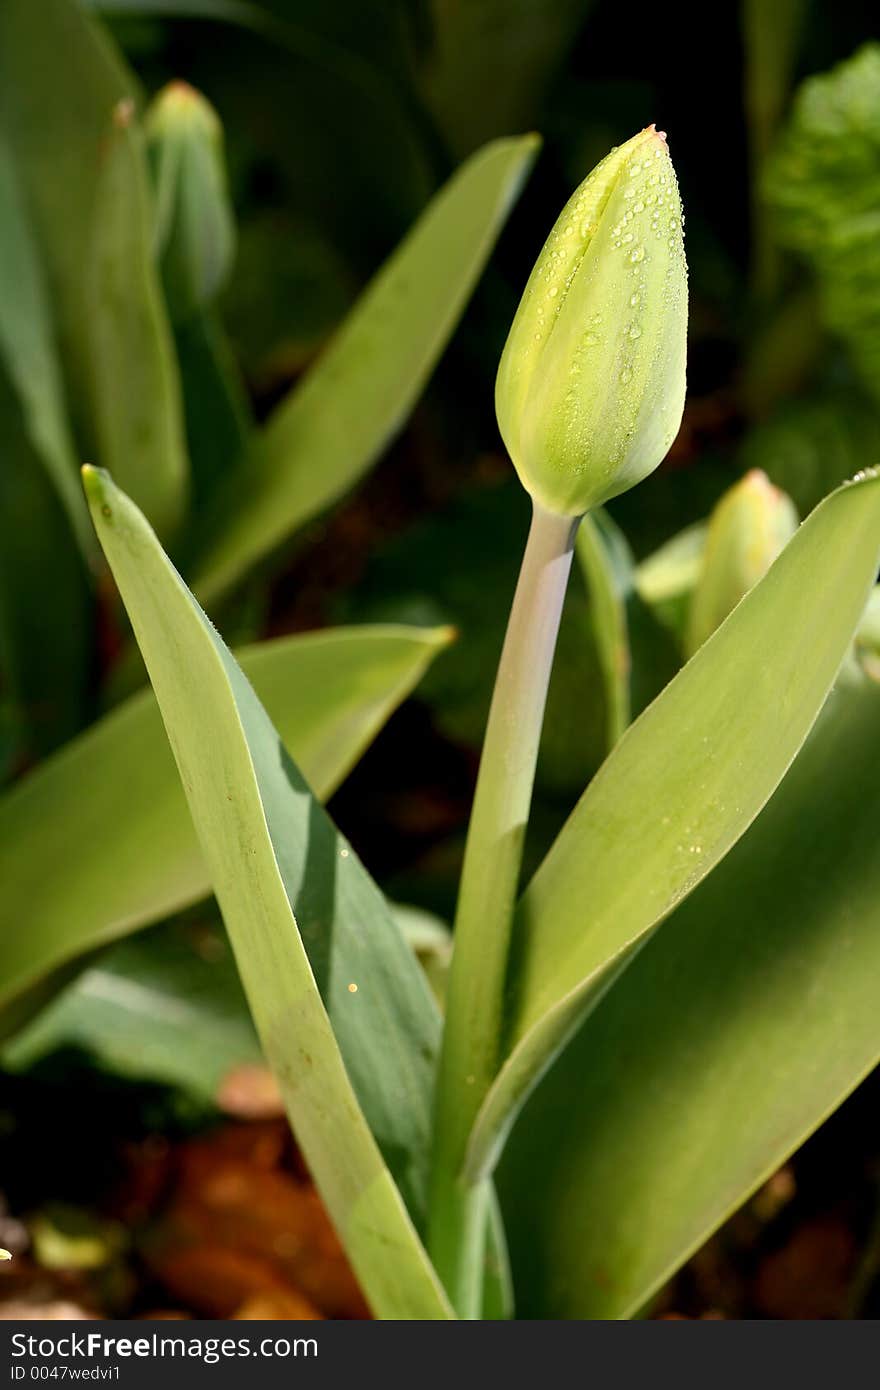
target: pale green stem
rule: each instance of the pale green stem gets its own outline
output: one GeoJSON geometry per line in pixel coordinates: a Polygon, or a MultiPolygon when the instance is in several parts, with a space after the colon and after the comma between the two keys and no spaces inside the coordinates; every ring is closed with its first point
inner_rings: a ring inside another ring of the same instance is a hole
{"type": "Polygon", "coordinates": [[[510,937],[545,703],[578,520],[547,513],[536,503],[495,683],[468,834],[457,911],[437,1095],[434,1163],[428,1238],[429,1250],[452,1301],[462,1318],[479,1316],[488,1185],[467,1186],[461,1176],[467,1141],[474,1119],[497,1071],[510,937]]]}

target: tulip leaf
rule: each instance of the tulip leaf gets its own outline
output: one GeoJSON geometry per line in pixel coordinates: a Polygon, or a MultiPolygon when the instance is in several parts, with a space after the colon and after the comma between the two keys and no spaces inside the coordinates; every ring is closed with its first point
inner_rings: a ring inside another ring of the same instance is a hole
{"type": "Polygon", "coordinates": [[[805,0],[777,0],[776,5],[768,6],[758,0],[746,0],[741,9],[745,57],[744,104],[747,112],[753,156],[759,162],[765,157],[785,107],[791,83],[792,72],[797,58],[805,16],[805,0]]]}
{"type": "Polygon", "coordinates": [[[705,546],[707,526],[706,522],[697,522],[683,529],[641,562],[636,571],[635,582],[642,599],[653,607],[679,598],[692,590],[698,578],[705,546]]]}
{"type": "Polygon", "coordinates": [[[590,0],[471,0],[466,4],[433,4],[433,44],[425,69],[426,98],[453,150],[466,154],[481,142],[509,130],[527,128],[536,121],[536,112],[548,86],[592,8],[590,0]]]}
{"type": "Polygon", "coordinates": [[[53,302],[57,309],[63,353],[83,354],[83,300],[82,269],[88,258],[92,233],[95,193],[100,174],[100,150],[114,106],[126,99],[137,99],[137,82],[107,38],[74,0],[46,0],[36,7],[27,0],[7,0],[0,9],[0,111],[9,145],[23,180],[40,248],[45,258],[53,302]]]}
{"type": "Polygon", "coordinates": [[[584,517],[579,528],[576,543],[576,554],[582,570],[590,599],[590,609],[594,638],[605,690],[607,745],[611,749],[629,724],[631,715],[630,673],[631,661],[627,615],[627,600],[632,591],[632,559],[623,535],[602,508],[584,517]]]}
{"type": "MultiPolygon", "coordinates": [[[[773,5],[764,4],[761,0],[744,0],[740,8],[743,46],[743,104],[747,123],[751,160],[756,171],[760,172],[788,100],[795,65],[803,33],[807,0],[779,0],[773,5]]],[[[755,286],[767,296],[772,293],[777,276],[778,251],[769,228],[766,209],[758,194],[753,211],[753,275],[755,286]]]]}
{"type": "Polygon", "coordinates": [[[203,540],[193,588],[205,600],[215,599],[265,554],[354,485],[398,431],[423,388],[462,311],[536,154],[535,136],[496,141],[471,158],[436,195],[414,227],[372,281],[314,367],[272,415],[245,468],[231,481],[203,540]]]}
{"type": "Polygon", "coordinates": [[[607,994],[527,1105],[502,1163],[500,1183],[512,1248],[520,1316],[535,1318],[620,1318],[633,1314],[687,1257],[834,1109],[880,1059],[876,982],[880,973],[880,860],[875,852],[879,806],[874,753],[880,757],[880,686],[848,675],[840,681],[792,769],[760,817],[720,867],[681,905],[607,994]]]}
{"type": "Polygon", "coordinates": [[[85,558],[95,557],[95,542],[78,477],[78,458],[68,418],[44,269],[36,247],[19,177],[6,141],[0,138],[0,335],[0,355],[19,396],[31,444],[41,460],[57,492],[85,558]]]}
{"type": "Polygon", "coordinates": [[[880,218],[877,205],[880,186],[880,44],[870,43],[830,72],[809,78],[798,91],[792,115],[767,169],[764,192],[775,215],[780,240],[807,260],[817,277],[827,324],[847,342],[855,362],[875,397],[880,395],[880,218]]]}
{"type": "Polygon", "coordinates": [[[85,469],[85,485],[96,529],[130,616],[163,717],[263,1050],[280,1086],[298,1142],[373,1312],[382,1318],[447,1318],[450,1310],[386,1160],[411,1192],[417,1186],[430,1126],[430,1084],[437,1020],[428,988],[378,889],[313,797],[246,678],[166,557],[141,513],[102,471],[85,469]]]}
{"type": "MultiPolygon", "coordinates": [[[[77,731],[86,712],[92,642],[89,588],[82,558],[56,488],[30,439],[22,402],[0,367],[0,698],[4,728],[0,744],[0,781],[20,763],[44,756],[77,731]]],[[[38,849],[45,876],[45,859],[38,849]]]]}
{"type": "Polygon", "coordinates": [[[507,1057],[476,1121],[467,1164],[474,1175],[490,1166],[522,1100],[588,1011],[668,914],[713,869],[752,822],[786,772],[822,706],[865,607],[880,557],[880,475],[870,474],[836,492],[811,514],[769,571],[623,737],[584,794],[526,892],[517,915],[507,1057]]]}
{"type": "Polygon", "coordinates": [[[191,462],[195,506],[206,503],[219,483],[241,463],[249,446],[253,427],[249,404],[232,350],[216,315],[206,311],[175,327],[175,340],[184,400],[188,451],[191,462]]]}
{"type": "Polygon", "coordinates": [[[139,87],[106,36],[74,0],[6,0],[0,8],[0,119],[23,183],[58,317],[59,338],[81,452],[91,453],[114,470],[165,531],[178,522],[185,498],[187,475],[180,394],[170,332],[153,257],[153,218],[144,150],[134,116],[139,87]]]}
{"type": "Polygon", "coordinates": [[[188,468],[184,440],[183,406],[171,332],[153,256],[152,221],[143,137],[124,103],[116,108],[106,136],[96,194],[94,228],[86,277],[86,310],[90,321],[89,351],[98,457],[118,474],[131,493],[163,533],[171,532],[181,519],[186,492],[188,468]]]}
{"type": "MultiPolygon", "coordinates": [[[[206,897],[211,887],[152,691],[135,694],[0,799],[0,879],[4,884],[0,915],[0,1002],[4,1009],[67,961],[206,897]],[[55,866],[52,875],[45,872],[47,855],[55,866]]],[[[317,796],[325,799],[342,780],[394,708],[409,693],[448,638],[448,630],[376,626],[280,639],[243,649],[238,658],[317,796]]]]}
{"type": "Polygon", "coordinates": [[[223,1081],[236,1067],[261,1063],[262,1056],[231,954],[222,936],[172,922],[114,944],[89,963],[73,982],[1,1051],[5,1070],[24,1071],[59,1048],[80,1048],[100,1067],[131,1079],[175,1086],[203,1104],[214,1104],[223,1081]]]}

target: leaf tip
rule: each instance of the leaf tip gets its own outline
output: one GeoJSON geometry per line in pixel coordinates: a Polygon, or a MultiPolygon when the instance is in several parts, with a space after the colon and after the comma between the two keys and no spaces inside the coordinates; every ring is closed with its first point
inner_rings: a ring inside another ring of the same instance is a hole
{"type": "Polygon", "coordinates": [[[107,471],[90,464],[84,464],[81,469],[81,474],[84,491],[88,502],[92,510],[99,508],[106,517],[111,514],[108,502],[110,486],[110,476],[107,471]]]}

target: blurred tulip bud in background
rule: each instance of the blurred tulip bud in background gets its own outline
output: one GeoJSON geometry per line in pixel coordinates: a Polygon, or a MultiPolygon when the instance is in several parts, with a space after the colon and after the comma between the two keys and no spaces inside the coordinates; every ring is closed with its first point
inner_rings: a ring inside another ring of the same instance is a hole
{"type": "Polygon", "coordinates": [[[496,408],[502,437],[525,488],[546,510],[575,517],[630,488],[660,465],[678,431],[684,404],[686,373],[687,275],[678,184],[664,136],[651,126],[609,153],[571,197],[548,238],[529,279],[500,362],[496,388],[496,408]]]}
{"type": "Polygon", "coordinates": [[[775,487],[761,470],[755,469],[749,472],[721,498],[711,515],[700,572],[691,600],[686,645],[688,655],[692,655],[712,634],[744,596],[765,574],[798,527],[798,517],[793,503],[786,493],[775,487]]]}
{"type": "Polygon", "coordinates": [[[197,90],[178,80],[163,88],[150,107],[145,124],[156,193],[156,220],[157,246],[171,314],[178,322],[205,308],[223,288],[234,261],[235,240],[234,221],[228,192],[221,123],[213,107],[197,90]]]}

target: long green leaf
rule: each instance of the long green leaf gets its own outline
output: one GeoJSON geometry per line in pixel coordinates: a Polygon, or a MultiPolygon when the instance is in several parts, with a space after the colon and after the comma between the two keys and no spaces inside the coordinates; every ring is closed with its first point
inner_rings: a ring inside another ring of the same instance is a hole
{"type": "Polygon", "coordinates": [[[241,464],[250,442],[253,426],[250,407],[231,347],[216,316],[205,312],[176,328],[175,339],[184,403],[188,450],[192,472],[192,486],[195,508],[208,500],[220,482],[241,464]]]}
{"type": "Polygon", "coordinates": [[[76,1048],[86,1052],[95,1065],[128,1078],[174,1086],[203,1104],[215,1104],[222,1082],[235,1067],[260,1062],[262,1056],[231,955],[221,935],[208,935],[206,928],[188,931],[175,921],[114,944],[87,965],[75,981],[1,1051],[4,1070],[25,1071],[57,1049],[76,1048]]]}
{"type": "Polygon", "coordinates": [[[35,244],[18,176],[6,141],[0,137],[0,349],[7,372],[18,392],[32,445],[37,452],[63,504],[85,557],[95,557],[95,542],[78,478],[78,459],[67,414],[45,274],[35,244]]]}
{"type": "Polygon", "coordinates": [[[417,1133],[427,1102],[424,1050],[430,1053],[433,1015],[429,992],[376,887],[308,790],[247,680],[167,559],[142,515],[103,473],[87,468],[84,478],[96,529],[128,609],[157,697],[264,1052],[278,1079],[297,1139],[368,1299],[378,1317],[412,1319],[449,1317],[448,1304],[360,1104],[365,1101],[373,1127],[405,1176],[413,1155],[394,1152],[394,1142],[417,1133]],[[325,1009],[316,978],[321,981],[334,1024],[325,1009]]]}
{"type": "Polygon", "coordinates": [[[396,251],[380,270],[314,368],[272,416],[249,464],[227,489],[195,567],[194,591],[205,601],[215,599],[257,561],[354,484],[399,429],[424,386],[463,309],[536,153],[535,136],[496,141],[469,160],[437,195],[396,251]]]}
{"type": "Polygon", "coordinates": [[[114,468],[162,528],[169,529],[179,519],[187,487],[181,406],[171,340],[152,252],[153,226],[145,159],[132,111],[139,95],[137,82],[105,34],[74,0],[5,0],[0,9],[0,121],[21,177],[48,276],[81,451],[114,468]]]}
{"type": "Polygon", "coordinates": [[[823,704],[864,609],[880,557],[880,476],[873,473],[833,494],[806,521],[767,574],[620,741],[580,801],[524,896],[519,913],[508,1056],[475,1124],[469,1162],[476,1173],[491,1163],[522,1099],[590,1007],[668,913],[711,871],[748,827],[784,775],[823,704]]]}
{"type": "Polygon", "coordinates": [[[171,331],[153,255],[152,217],[144,141],[127,104],[117,105],[106,134],[95,200],[93,232],[85,276],[89,366],[98,459],[116,472],[136,500],[163,533],[171,532],[182,519],[188,484],[188,464],[184,442],[183,405],[171,331]]]}
{"type": "Polygon", "coordinates": [[[24,182],[46,266],[65,353],[82,346],[82,269],[89,253],[95,196],[100,167],[99,152],[112,111],[119,101],[138,97],[137,82],[106,37],[73,0],[46,0],[37,7],[25,0],[7,0],[0,9],[0,109],[7,138],[24,182]]]}
{"type": "Polygon", "coordinates": [[[633,588],[632,561],[624,536],[602,509],[584,517],[578,530],[576,552],[589,594],[593,633],[605,690],[607,745],[611,749],[629,724],[631,715],[630,673],[631,661],[627,615],[627,600],[633,588]]]}
{"type": "MultiPolygon", "coordinates": [[[[759,0],[744,0],[741,6],[744,58],[744,105],[747,122],[751,157],[755,174],[759,175],[787,100],[805,17],[805,0],[778,0],[770,6],[759,0]]],[[[752,250],[757,288],[767,294],[772,291],[775,283],[777,253],[767,227],[766,210],[760,197],[760,179],[754,176],[753,237],[752,250]]]]}
{"type": "MultiPolygon", "coordinates": [[[[43,757],[75,733],[85,716],[92,641],[89,589],[82,559],[56,489],[29,438],[21,403],[4,371],[0,368],[0,698],[5,704],[9,763],[43,757]]],[[[3,752],[0,748],[0,778],[5,774],[3,752]]]]}
{"type": "Polygon", "coordinates": [[[532,126],[545,94],[591,9],[591,0],[468,0],[467,4],[442,2],[431,5],[434,34],[424,78],[425,96],[448,142],[460,154],[468,153],[483,141],[507,131],[532,126]]]}
{"type": "Polygon", "coordinates": [[[611,989],[526,1107],[501,1166],[500,1183],[509,1225],[521,1316],[543,1318],[618,1318],[633,1314],[725,1217],[778,1166],[880,1060],[880,859],[876,852],[880,742],[880,686],[842,677],[810,738],[770,804],[716,872],[684,903],[611,989]]]}
{"type": "Polygon", "coordinates": [[[639,564],[635,574],[636,587],[645,603],[658,607],[669,602],[673,602],[690,593],[697,581],[705,547],[707,526],[706,522],[697,522],[677,533],[639,564]]]}
{"type": "MultiPolygon", "coordinates": [[[[210,892],[210,884],[152,691],[136,694],[45,763],[0,802],[0,1003],[4,1008],[67,961],[196,901],[210,892]]],[[[425,630],[376,626],[282,639],[244,649],[238,657],[317,796],[326,797],[335,789],[397,704],[406,697],[449,636],[448,629],[425,630]]]]}

